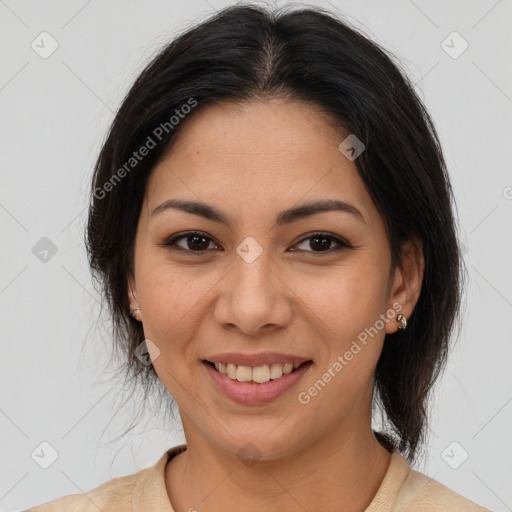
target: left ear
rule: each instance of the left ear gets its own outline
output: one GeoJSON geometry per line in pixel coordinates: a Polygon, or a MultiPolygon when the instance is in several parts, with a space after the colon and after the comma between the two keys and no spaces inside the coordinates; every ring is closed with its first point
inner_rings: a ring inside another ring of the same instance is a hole
{"type": "MultiPolygon", "coordinates": [[[[396,312],[403,315],[408,319],[412,313],[420,295],[424,271],[424,258],[421,240],[416,235],[402,244],[400,259],[394,271],[390,289],[390,302],[389,307],[398,302],[402,306],[401,310],[396,312]]],[[[386,333],[390,334],[395,332],[398,328],[398,323],[389,321],[386,325],[386,333]]]]}

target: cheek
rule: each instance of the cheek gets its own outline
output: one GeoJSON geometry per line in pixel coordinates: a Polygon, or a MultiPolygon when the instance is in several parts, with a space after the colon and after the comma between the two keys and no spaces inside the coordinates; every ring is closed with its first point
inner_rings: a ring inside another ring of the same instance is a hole
{"type": "Polygon", "coordinates": [[[387,271],[381,268],[373,262],[368,260],[361,260],[336,269],[331,269],[323,275],[316,274],[312,280],[300,278],[300,296],[305,304],[313,311],[320,321],[324,323],[326,329],[331,329],[333,333],[342,334],[344,338],[348,335],[353,335],[375,323],[380,314],[384,312],[387,302],[387,271]]]}
{"type": "MultiPolygon", "coordinates": [[[[154,257],[150,262],[149,258],[145,261],[141,257],[140,268],[140,273],[137,278],[137,287],[140,299],[143,306],[144,332],[145,336],[155,342],[163,355],[186,351],[187,340],[197,326],[200,318],[204,315],[203,306],[209,291],[214,285],[216,280],[205,273],[198,279],[198,268],[183,270],[176,266],[172,266],[167,262],[160,262],[154,257]]],[[[171,362],[174,358],[170,357],[165,359],[171,362]]]]}
{"type": "Polygon", "coordinates": [[[191,342],[205,313],[203,309],[205,298],[215,282],[207,277],[198,279],[197,272],[185,272],[175,268],[171,268],[169,264],[160,264],[153,262],[153,266],[149,264],[141,274],[138,286],[141,302],[144,308],[143,318],[144,336],[152,341],[159,349],[158,357],[152,360],[157,375],[174,399],[180,404],[186,403],[189,398],[187,390],[198,375],[194,373],[197,363],[191,342]]]}
{"type": "Polygon", "coordinates": [[[380,355],[385,334],[385,325],[380,316],[386,312],[387,300],[387,267],[368,254],[360,257],[338,269],[332,269],[323,276],[317,274],[313,281],[303,278],[298,293],[306,306],[303,311],[319,339],[318,350],[319,372],[328,371],[336,360],[343,368],[335,373],[341,377],[332,380],[344,381],[343,387],[359,388],[370,378],[380,355]]]}

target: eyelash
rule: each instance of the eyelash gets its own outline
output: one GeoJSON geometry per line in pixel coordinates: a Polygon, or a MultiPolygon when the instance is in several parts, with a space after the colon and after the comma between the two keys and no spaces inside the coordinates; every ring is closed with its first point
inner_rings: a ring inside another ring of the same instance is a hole
{"type": "MultiPolygon", "coordinates": [[[[215,241],[205,233],[194,231],[189,231],[173,237],[157,245],[163,246],[171,250],[178,250],[190,253],[192,255],[199,255],[202,253],[208,252],[208,250],[196,251],[185,249],[176,245],[179,240],[188,238],[194,235],[198,235],[213,242],[215,241]]],[[[353,248],[349,243],[342,239],[329,233],[323,232],[314,232],[307,237],[300,240],[296,245],[300,244],[308,240],[318,237],[326,238],[337,243],[340,247],[323,251],[303,251],[305,252],[309,252],[316,255],[331,254],[344,248],[353,248]]]]}

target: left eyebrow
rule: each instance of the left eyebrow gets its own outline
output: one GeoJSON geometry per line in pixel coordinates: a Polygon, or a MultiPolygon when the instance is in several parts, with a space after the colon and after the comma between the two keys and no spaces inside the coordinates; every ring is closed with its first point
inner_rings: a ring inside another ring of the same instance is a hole
{"type": "MultiPolygon", "coordinates": [[[[364,217],[360,210],[353,205],[344,201],[331,199],[312,202],[285,210],[279,213],[276,219],[276,226],[282,226],[316,214],[331,211],[338,211],[348,213],[354,216],[364,223],[364,217]]],[[[213,207],[205,203],[180,199],[169,199],[154,208],[150,215],[152,217],[161,213],[169,209],[175,209],[196,215],[213,221],[218,222],[230,227],[231,223],[227,216],[213,207]]]]}

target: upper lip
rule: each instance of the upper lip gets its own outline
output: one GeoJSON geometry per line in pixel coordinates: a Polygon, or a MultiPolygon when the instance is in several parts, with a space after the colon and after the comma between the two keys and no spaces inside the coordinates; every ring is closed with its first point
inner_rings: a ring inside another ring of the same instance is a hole
{"type": "Polygon", "coordinates": [[[239,353],[231,352],[229,353],[216,354],[205,357],[206,360],[215,363],[220,363],[240,365],[254,367],[266,365],[292,363],[300,364],[310,360],[310,359],[299,356],[288,354],[273,352],[268,352],[255,354],[239,353]]]}

